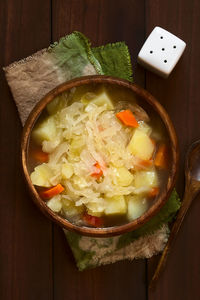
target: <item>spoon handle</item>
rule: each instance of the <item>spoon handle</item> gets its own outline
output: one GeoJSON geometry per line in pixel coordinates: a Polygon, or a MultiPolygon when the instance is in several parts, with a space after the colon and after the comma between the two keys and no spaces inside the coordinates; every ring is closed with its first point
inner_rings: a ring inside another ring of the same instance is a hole
{"type": "Polygon", "coordinates": [[[170,251],[178,233],[185,216],[195,196],[194,190],[192,190],[192,186],[191,185],[187,185],[181,207],[179,211],[172,227],[170,235],[167,243],[165,247],[163,252],[156,269],[152,278],[149,285],[149,290],[151,290],[155,287],[156,283],[164,269],[170,251]]]}

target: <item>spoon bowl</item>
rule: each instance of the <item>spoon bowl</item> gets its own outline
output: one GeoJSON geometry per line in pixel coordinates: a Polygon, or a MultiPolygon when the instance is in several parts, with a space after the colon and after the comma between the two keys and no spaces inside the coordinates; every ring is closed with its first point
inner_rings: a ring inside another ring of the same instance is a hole
{"type": "Polygon", "coordinates": [[[185,175],[188,180],[193,180],[197,181],[200,186],[200,139],[199,139],[190,146],[188,150],[186,158],[185,175]]]}
{"type": "Polygon", "coordinates": [[[191,144],[188,150],[186,155],[185,166],[185,191],[181,206],[171,230],[170,236],[166,245],[154,274],[149,285],[150,290],[154,288],[160,276],[163,271],[166,264],[167,258],[174,242],[177,236],[185,216],[193,201],[200,192],[200,139],[191,144]]]}

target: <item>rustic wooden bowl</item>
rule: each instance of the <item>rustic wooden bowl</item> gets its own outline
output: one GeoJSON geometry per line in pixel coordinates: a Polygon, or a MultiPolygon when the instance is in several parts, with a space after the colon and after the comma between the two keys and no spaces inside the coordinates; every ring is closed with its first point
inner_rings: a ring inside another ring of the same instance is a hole
{"type": "Polygon", "coordinates": [[[125,80],[107,76],[88,76],[79,78],[63,83],[51,91],[34,107],[27,120],[23,130],[21,146],[22,165],[26,181],[33,199],[36,204],[43,213],[53,221],[65,229],[77,232],[83,235],[102,237],[118,235],[134,230],[148,221],[158,212],[165,203],[169,197],[175,184],[179,154],[176,134],[172,123],[166,111],[156,99],[148,92],[140,87],[125,80]],[[170,171],[167,183],[164,189],[154,204],[150,207],[148,211],[139,218],[124,225],[105,228],[94,228],[75,225],[53,212],[40,197],[37,191],[33,185],[30,178],[27,165],[28,147],[31,132],[37,119],[47,104],[57,96],[63,92],[82,85],[90,84],[91,83],[102,83],[124,87],[132,91],[134,95],[138,96],[148,103],[161,118],[166,128],[171,146],[171,155],[172,159],[170,171]]]}

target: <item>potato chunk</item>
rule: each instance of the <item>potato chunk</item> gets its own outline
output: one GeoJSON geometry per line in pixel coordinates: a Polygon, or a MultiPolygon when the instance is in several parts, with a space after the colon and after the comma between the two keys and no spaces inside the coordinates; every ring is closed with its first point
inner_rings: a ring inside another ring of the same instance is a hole
{"type": "Polygon", "coordinates": [[[93,103],[97,105],[97,106],[101,106],[106,105],[107,109],[109,110],[114,109],[114,107],[112,101],[106,91],[105,90],[103,91],[93,99],[91,103],[93,103]]]}
{"type": "Polygon", "coordinates": [[[56,129],[55,119],[52,117],[48,117],[48,118],[44,120],[44,121],[40,123],[40,125],[35,128],[32,133],[32,136],[36,143],[40,144],[45,140],[49,141],[55,139],[57,134],[56,129]]]}
{"type": "Polygon", "coordinates": [[[36,167],[35,167],[34,171],[31,173],[30,177],[33,184],[38,186],[45,187],[51,187],[52,185],[50,181],[50,180],[54,175],[52,169],[48,166],[49,165],[44,163],[40,165],[36,167]]]}
{"type": "Polygon", "coordinates": [[[115,196],[108,198],[109,197],[105,198],[106,203],[105,214],[106,215],[115,215],[126,214],[127,210],[127,207],[126,202],[123,195],[118,195],[120,196],[115,196]]]}
{"type": "Polygon", "coordinates": [[[148,160],[152,157],[154,149],[154,144],[146,133],[140,129],[135,129],[135,130],[131,139],[128,145],[128,149],[134,156],[138,157],[143,160],[148,160]]]}
{"type": "Polygon", "coordinates": [[[61,172],[63,179],[69,179],[73,174],[73,169],[72,165],[66,163],[62,165],[61,172]]]}
{"type": "Polygon", "coordinates": [[[119,167],[121,168],[116,168],[114,169],[115,183],[121,186],[129,186],[132,182],[134,177],[130,171],[127,168],[123,167],[119,167]]]}
{"type": "Polygon", "coordinates": [[[74,185],[78,187],[78,189],[82,189],[88,186],[88,184],[85,178],[77,175],[74,175],[72,179],[74,184],[74,185]]]}
{"type": "Polygon", "coordinates": [[[83,96],[81,101],[85,104],[89,104],[90,103],[94,104],[98,106],[101,106],[106,105],[106,108],[109,110],[115,109],[114,108],[112,101],[109,96],[105,90],[103,90],[100,94],[96,95],[91,93],[88,93],[85,95],[86,97],[83,96]]]}
{"type": "Polygon", "coordinates": [[[60,110],[67,106],[68,102],[68,94],[69,93],[65,92],[60,95],[54,98],[51,102],[47,104],[47,107],[46,107],[49,114],[51,115],[55,114],[60,110]]]}
{"type": "Polygon", "coordinates": [[[55,212],[59,212],[61,209],[62,208],[61,197],[60,195],[57,195],[53,197],[47,202],[47,205],[51,210],[55,212]]]}
{"type": "Polygon", "coordinates": [[[91,202],[84,205],[87,207],[87,213],[90,215],[98,217],[102,216],[104,212],[105,206],[105,204],[103,203],[99,203],[91,202]]]}
{"type": "Polygon", "coordinates": [[[148,136],[151,135],[152,131],[152,129],[148,124],[143,121],[140,121],[139,124],[139,129],[148,135],[148,136]]]}
{"type": "Polygon", "coordinates": [[[67,200],[69,199],[62,198],[61,201],[62,205],[62,209],[66,217],[73,217],[79,215],[84,212],[84,207],[82,206],[75,206],[75,202],[73,201],[67,200]]]}
{"type": "Polygon", "coordinates": [[[71,142],[70,147],[70,152],[75,153],[73,154],[79,155],[81,152],[85,144],[85,141],[80,137],[75,139],[74,138],[71,142]]]}
{"type": "Polygon", "coordinates": [[[128,204],[128,211],[127,216],[129,221],[131,221],[138,218],[147,211],[148,207],[148,203],[146,199],[143,199],[139,196],[135,195],[131,195],[126,197],[128,204]]]}
{"type": "Polygon", "coordinates": [[[149,187],[149,188],[153,187],[158,186],[158,177],[156,171],[152,169],[151,171],[139,171],[135,173],[134,184],[134,185],[136,188],[145,187],[149,187]]]}

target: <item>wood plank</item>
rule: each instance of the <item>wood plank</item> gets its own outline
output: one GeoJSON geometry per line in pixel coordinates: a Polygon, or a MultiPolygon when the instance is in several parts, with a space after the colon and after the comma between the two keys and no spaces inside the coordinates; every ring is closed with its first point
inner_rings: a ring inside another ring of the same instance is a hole
{"type": "Polygon", "coordinates": [[[1,299],[52,299],[52,228],[51,224],[38,210],[32,202],[25,188],[25,183],[22,176],[20,160],[20,139],[22,129],[14,102],[6,82],[3,72],[2,67],[16,60],[23,58],[44,47],[49,45],[50,41],[50,0],[41,1],[39,0],[32,1],[22,0],[20,1],[8,0],[6,1],[0,1],[0,42],[1,46],[0,65],[0,88],[1,92],[0,111],[0,123],[1,127],[0,144],[1,149],[0,154],[1,176],[0,184],[1,196],[0,223],[0,263],[1,267],[0,278],[0,283],[1,299]]]}
{"type": "MultiPolygon", "coordinates": [[[[143,42],[144,34],[144,2],[131,0],[117,1],[113,0],[107,1],[106,0],[96,1],[89,0],[85,1],[75,1],[53,0],[53,40],[57,40],[62,36],[76,30],[80,31],[90,38],[93,45],[101,45],[110,42],[125,40],[130,48],[132,57],[136,57],[143,42]]],[[[145,299],[145,261],[123,262],[116,263],[112,265],[100,267],[95,269],[82,272],[77,271],[71,252],[60,229],[55,226],[54,233],[54,299],[67,299],[71,300],[86,299],[105,299],[103,300],[112,299],[145,299]]],[[[136,70],[136,62],[133,61],[136,82],[144,86],[144,71],[140,68],[136,70]]]]}
{"type": "MultiPolygon", "coordinates": [[[[181,159],[179,177],[177,185],[178,191],[182,196],[184,188],[184,158],[187,147],[194,140],[200,137],[199,115],[200,113],[198,83],[200,79],[199,71],[200,67],[199,55],[200,49],[200,44],[197,39],[200,34],[200,6],[199,1],[158,1],[146,0],[146,22],[147,36],[155,26],[158,25],[170,31],[184,40],[187,44],[186,51],[175,69],[168,79],[164,80],[147,71],[146,84],[147,88],[167,109],[174,123],[179,138],[181,153],[181,159]]],[[[148,295],[150,300],[163,299],[199,299],[199,280],[200,276],[199,269],[200,259],[199,255],[200,249],[200,242],[198,238],[200,235],[200,226],[199,216],[200,204],[197,198],[184,222],[183,226],[176,242],[169,257],[166,269],[157,286],[156,290],[148,295]]],[[[151,274],[154,268],[153,266],[154,262],[150,260],[148,268],[151,274]]]]}
{"type": "Polygon", "coordinates": [[[115,263],[112,265],[103,266],[81,272],[77,270],[73,256],[61,229],[55,226],[54,231],[54,245],[55,243],[54,252],[54,299],[59,299],[80,300],[84,299],[93,300],[93,299],[98,300],[102,299],[106,300],[113,299],[119,300],[126,299],[145,299],[145,268],[144,261],[139,261],[129,262],[127,261],[115,263]]]}

